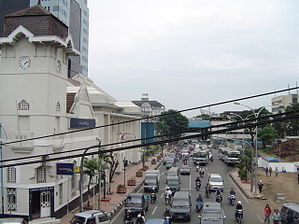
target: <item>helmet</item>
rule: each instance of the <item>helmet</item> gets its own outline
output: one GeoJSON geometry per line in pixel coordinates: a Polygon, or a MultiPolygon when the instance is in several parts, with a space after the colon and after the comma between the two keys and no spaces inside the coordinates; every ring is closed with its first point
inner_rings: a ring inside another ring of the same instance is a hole
{"type": "Polygon", "coordinates": [[[168,187],[166,187],[166,190],[170,190],[170,188],[168,187]]]}
{"type": "Polygon", "coordinates": [[[142,217],[141,213],[139,213],[137,217],[142,217]]]}
{"type": "Polygon", "coordinates": [[[237,204],[241,204],[241,201],[238,201],[237,204]]]}

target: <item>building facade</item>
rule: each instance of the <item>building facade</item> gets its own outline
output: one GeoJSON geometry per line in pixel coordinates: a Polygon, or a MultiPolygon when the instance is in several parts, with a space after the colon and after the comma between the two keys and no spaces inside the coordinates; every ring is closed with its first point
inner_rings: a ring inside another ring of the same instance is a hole
{"type": "Polygon", "coordinates": [[[272,112],[275,113],[283,112],[284,111],[286,107],[291,106],[291,105],[299,103],[299,94],[289,94],[287,95],[277,96],[273,98],[272,99],[272,112]]]}
{"type": "MultiPolygon", "coordinates": [[[[73,39],[74,48],[80,52],[80,56],[69,56],[68,74],[70,78],[77,74],[80,73],[87,76],[88,74],[88,56],[89,34],[89,11],[87,5],[87,0],[40,0],[40,4],[50,12],[57,18],[62,22],[69,27],[69,31],[73,39]]],[[[9,14],[29,7],[38,4],[38,0],[0,0],[0,36],[3,36],[3,25],[4,17],[9,14]]]]}

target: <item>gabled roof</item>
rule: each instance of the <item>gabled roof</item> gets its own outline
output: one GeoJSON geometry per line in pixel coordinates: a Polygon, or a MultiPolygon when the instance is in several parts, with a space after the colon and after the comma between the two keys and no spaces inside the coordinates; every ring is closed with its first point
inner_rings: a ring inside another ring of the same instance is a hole
{"type": "Polygon", "coordinates": [[[5,44],[14,45],[24,36],[28,39],[29,42],[36,43],[43,43],[41,42],[47,43],[51,43],[52,46],[63,47],[64,47],[64,51],[69,55],[80,55],[80,54],[74,47],[72,39],[70,35],[64,40],[54,35],[50,35],[36,36],[21,25],[19,25],[8,37],[4,37],[0,38],[0,46],[5,44]]]}
{"type": "Polygon", "coordinates": [[[164,105],[163,105],[157,101],[153,101],[147,100],[149,101],[131,101],[138,106],[140,106],[141,108],[142,104],[146,103],[150,104],[152,108],[161,108],[163,107],[164,109],[164,105]]]}
{"type": "Polygon", "coordinates": [[[30,16],[43,16],[43,15],[47,16],[52,15],[50,12],[40,5],[36,5],[29,8],[24,9],[20,11],[9,14],[4,17],[13,17],[30,16]]]}

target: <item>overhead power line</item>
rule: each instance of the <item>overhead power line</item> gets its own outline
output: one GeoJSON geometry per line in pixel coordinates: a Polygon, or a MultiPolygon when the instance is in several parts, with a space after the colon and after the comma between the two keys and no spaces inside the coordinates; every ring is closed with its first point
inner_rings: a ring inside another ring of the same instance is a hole
{"type": "Polygon", "coordinates": [[[115,125],[123,124],[131,122],[139,121],[147,119],[157,118],[158,117],[167,116],[172,114],[186,112],[194,110],[202,109],[203,108],[217,106],[225,104],[232,103],[237,101],[241,101],[250,99],[269,95],[276,94],[283,92],[299,89],[299,87],[293,87],[291,88],[284,89],[263,93],[249,96],[245,97],[237,98],[232,100],[228,100],[210,104],[194,107],[189,108],[173,112],[163,114],[159,115],[149,116],[141,118],[131,119],[127,121],[125,121],[104,125],[98,126],[91,128],[87,128],[79,130],[76,130],[46,135],[40,136],[27,139],[20,140],[8,142],[6,143],[2,143],[2,145],[7,145],[17,143],[45,138],[54,137],[64,135],[72,134],[80,132],[103,128],[115,125]]]}
{"type": "MultiPolygon", "coordinates": [[[[193,138],[197,138],[210,135],[215,134],[225,133],[229,131],[241,129],[246,128],[259,126],[271,123],[279,122],[292,119],[296,119],[299,118],[299,114],[297,110],[296,112],[293,111],[292,113],[288,113],[288,115],[286,116],[275,117],[273,120],[269,119],[268,120],[264,119],[255,123],[251,123],[238,126],[235,126],[229,127],[225,129],[221,129],[212,131],[210,130],[204,133],[197,134],[186,136],[177,137],[169,139],[156,141],[151,143],[146,143],[128,146],[125,146],[114,149],[100,150],[100,151],[85,153],[85,156],[89,156],[107,153],[115,152],[120,151],[147,146],[154,145],[158,145],[176,141],[188,139],[193,138]]],[[[0,168],[15,166],[27,165],[32,164],[46,162],[61,160],[79,158],[77,157],[82,157],[83,153],[80,154],[72,155],[53,158],[46,158],[38,160],[15,163],[7,164],[0,165],[0,168]]],[[[92,146],[84,148],[85,150],[87,149],[98,148],[98,145],[94,145],[96,146],[92,146]]]]}
{"type": "MultiPolygon", "coordinates": [[[[261,119],[274,119],[272,118],[283,116],[294,113],[299,112],[299,110],[294,110],[290,112],[286,112],[278,114],[271,114],[266,116],[262,116],[258,118],[249,118],[245,120],[239,120],[232,122],[225,123],[223,124],[213,125],[209,127],[196,129],[199,133],[199,131],[207,129],[220,128],[228,126],[232,126],[237,125],[244,124],[244,122],[254,122],[261,119]]],[[[144,141],[166,137],[179,135],[188,132],[194,132],[194,129],[186,129],[179,132],[174,132],[166,134],[153,136],[149,137],[136,139],[113,143],[105,144],[101,145],[101,148],[113,146],[121,144],[125,144],[140,141],[144,141]]],[[[87,148],[77,148],[79,149],[66,150],[66,151],[43,154],[40,154],[32,156],[13,158],[0,161],[1,162],[7,162],[14,161],[31,159],[40,157],[44,157],[57,155],[61,154],[72,153],[84,150],[87,148]]],[[[94,145],[90,147],[97,147],[97,145],[94,145]]]]}

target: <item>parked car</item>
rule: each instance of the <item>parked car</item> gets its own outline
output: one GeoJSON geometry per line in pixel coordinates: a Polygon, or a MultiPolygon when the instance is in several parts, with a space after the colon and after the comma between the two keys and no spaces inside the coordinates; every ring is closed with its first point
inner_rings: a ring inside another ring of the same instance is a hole
{"type": "Polygon", "coordinates": [[[226,217],[220,203],[216,202],[205,202],[202,209],[202,213],[199,217],[200,221],[201,224],[223,224],[226,217]]]}
{"type": "Polygon", "coordinates": [[[0,218],[0,224],[27,224],[27,222],[22,218],[0,218]]]}
{"type": "Polygon", "coordinates": [[[110,224],[109,216],[103,211],[95,210],[90,210],[88,211],[82,212],[75,215],[74,216],[70,222],[70,224],[91,224],[89,223],[96,224],[110,224]]]}
{"type": "Polygon", "coordinates": [[[182,165],[182,167],[180,169],[180,173],[181,175],[185,174],[190,175],[191,169],[188,165],[182,165]]]}
{"type": "Polygon", "coordinates": [[[185,220],[190,221],[191,219],[191,205],[192,207],[191,200],[191,196],[189,192],[176,192],[173,197],[170,210],[171,216],[173,220],[185,220]]]}
{"type": "Polygon", "coordinates": [[[148,212],[149,202],[148,197],[141,193],[130,193],[125,200],[125,212],[126,214],[129,210],[133,216],[137,216],[140,212],[141,213],[145,214],[147,210],[148,212]]]}
{"type": "Polygon", "coordinates": [[[295,220],[294,219],[294,224],[299,224],[299,204],[297,203],[284,203],[282,209],[281,207],[280,213],[282,221],[282,223],[285,223],[287,215],[290,213],[294,218],[295,220]]]}
{"type": "Polygon", "coordinates": [[[211,191],[221,190],[223,193],[223,180],[221,176],[219,175],[221,174],[213,174],[213,173],[209,175],[208,182],[210,186],[211,191]]]}

